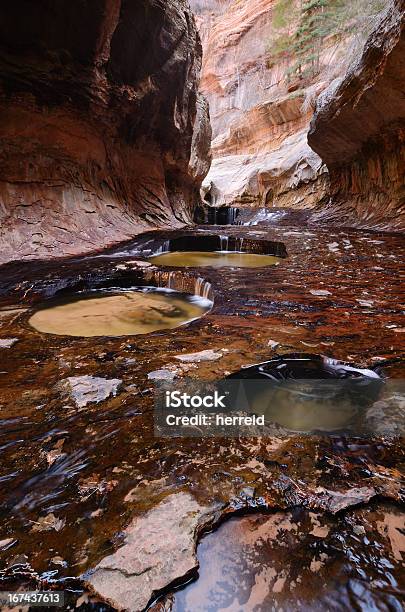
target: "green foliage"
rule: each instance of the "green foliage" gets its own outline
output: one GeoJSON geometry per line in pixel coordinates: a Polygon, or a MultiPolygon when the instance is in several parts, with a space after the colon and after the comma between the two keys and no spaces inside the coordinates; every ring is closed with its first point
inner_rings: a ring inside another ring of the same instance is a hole
{"type": "Polygon", "coordinates": [[[295,2],[288,0],[278,0],[274,8],[273,19],[273,39],[268,49],[271,56],[272,64],[279,59],[288,58],[292,63],[285,74],[288,81],[294,78],[313,78],[319,71],[320,53],[324,39],[332,35],[337,37],[361,31],[367,36],[368,32],[366,25],[370,23],[370,18],[383,9],[386,4],[387,0],[302,0],[295,2]]]}
{"type": "Polygon", "coordinates": [[[273,25],[276,29],[280,29],[285,28],[288,24],[288,14],[291,7],[291,0],[279,0],[275,6],[273,10],[273,25]]]}
{"type": "Polygon", "coordinates": [[[291,44],[290,36],[288,34],[280,36],[276,39],[270,50],[271,55],[280,56],[289,51],[291,44]]]}

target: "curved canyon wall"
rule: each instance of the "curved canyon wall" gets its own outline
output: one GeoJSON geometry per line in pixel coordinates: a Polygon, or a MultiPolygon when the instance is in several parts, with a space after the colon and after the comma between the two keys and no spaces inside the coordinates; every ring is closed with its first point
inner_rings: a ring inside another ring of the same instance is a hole
{"type": "Polygon", "coordinates": [[[187,0],[86,0],[79,3],[60,0],[56,3],[51,0],[5,0],[0,11],[0,263],[15,259],[60,256],[98,250],[125,239],[153,226],[179,226],[191,220],[194,208],[200,201],[200,184],[209,168],[210,127],[207,104],[197,96],[202,48],[187,0]]]}
{"type": "Polygon", "coordinates": [[[319,99],[308,138],[309,144],[322,158],[327,165],[330,176],[330,197],[315,218],[368,228],[395,229],[405,229],[405,95],[404,91],[405,73],[405,0],[392,0],[378,26],[368,39],[361,55],[343,78],[330,86],[319,99]]]}
{"type": "MultiPolygon", "coordinates": [[[[194,10],[204,49],[201,89],[209,100],[213,134],[213,163],[204,184],[207,201],[216,206],[232,204],[238,206],[291,206],[295,208],[313,207],[324,197],[327,184],[327,172],[319,156],[308,146],[307,135],[315,98],[346,67],[348,39],[344,37],[338,41],[333,36],[324,41],[319,60],[319,71],[316,76],[300,81],[285,79],[291,59],[274,59],[269,49],[272,39],[279,0],[191,0],[191,6],[194,10]]],[[[291,7],[301,5],[298,1],[292,0],[291,7]]],[[[291,33],[297,24],[289,23],[291,33]]]]}

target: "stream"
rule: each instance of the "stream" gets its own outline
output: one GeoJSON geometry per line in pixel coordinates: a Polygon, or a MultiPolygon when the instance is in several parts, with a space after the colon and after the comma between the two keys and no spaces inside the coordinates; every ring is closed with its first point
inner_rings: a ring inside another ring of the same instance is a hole
{"type": "Polygon", "coordinates": [[[282,354],[320,354],[362,368],[379,368],[385,378],[400,382],[403,375],[404,323],[401,291],[402,237],[394,234],[309,226],[283,216],[278,221],[270,217],[259,224],[212,227],[203,226],[170,232],[155,231],[97,255],[54,261],[17,262],[3,265],[0,278],[0,418],[1,422],[0,525],[0,591],[18,586],[63,585],[71,591],[70,609],[110,609],[88,593],[80,578],[123,543],[122,531],[134,517],[143,517],[169,495],[189,491],[201,505],[220,504],[221,526],[203,537],[197,551],[201,570],[183,590],[166,589],[153,604],[154,609],[179,611],[311,609],[311,597],[318,597],[319,609],[343,610],[351,607],[356,596],[361,610],[401,610],[403,598],[404,522],[401,487],[403,416],[393,421],[392,436],[380,436],[378,427],[392,412],[392,397],[382,397],[373,436],[359,439],[300,435],[253,438],[155,438],[153,428],[153,393],[155,380],[188,378],[215,380],[282,354]],[[243,240],[245,253],[187,252],[191,238],[199,243],[209,233],[233,241],[243,240]],[[161,247],[166,241],[182,239],[182,249],[168,253],[161,247]],[[332,509],[330,491],[340,491],[348,501],[332,509]],[[142,299],[147,298],[147,314],[137,311],[142,299]],[[210,357],[192,358],[201,351],[210,351],[210,357]],[[273,248],[285,245],[285,254],[273,248]],[[258,252],[248,252],[255,243],[258,252]]]}

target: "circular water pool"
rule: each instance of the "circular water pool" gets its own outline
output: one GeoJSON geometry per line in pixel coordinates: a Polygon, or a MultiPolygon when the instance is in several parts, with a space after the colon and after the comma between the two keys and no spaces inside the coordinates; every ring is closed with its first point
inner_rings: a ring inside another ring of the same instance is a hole
{"type": "Polygon", "coordinates": [[[108,290],[96,290],[82,294],[76,294],[62,300],[54,300],[45,307],[40,309],[31,316],[28,323],[36,330],[43,333],[79,337],[109,336],[111,337],[146,334],[161,330],[173,329],[191,322],[203,316],[212,306],[212,302],[208,299],[171,290],[151,287],[135,287],[127,290],[112,289],[108,290]]]}
{"type": "MultiPolygon", "coordinates": [[[[320,355],[302,354],[291,354],[273,358],[266,362],[247,367],[228,376],[226,380],[240,381],[244,394],[235,396],[235,406],[240,401],[239,397],[248,398],[251,411],[256,414],[264,415],[266,423],[274,423],[288,431],[305,433],[346,431],[356,435],[361,435],[366,431],[365,410],[377,400],[383,383],[382,377],[372,370],[359,367],[320,355]]],[[[241,393],[238,386],[236,392],[241,393]]]]}
{"type": "Polygon", "coordinates": [[[161,266],[186,267],[207,267],[220,268],[225,267],[256,268],[277,265],[283,260],[279,257],[269,255],[252,253],[219,251],[210,252],[200,251],[175,251],[173,252],[167,252],[151,256],[150,258],[154,264],[161,266]]]}

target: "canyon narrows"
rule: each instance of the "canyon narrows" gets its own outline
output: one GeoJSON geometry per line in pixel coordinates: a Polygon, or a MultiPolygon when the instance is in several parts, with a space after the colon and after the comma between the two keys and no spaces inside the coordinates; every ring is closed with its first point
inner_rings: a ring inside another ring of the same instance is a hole
{"type": "Polygon", "coordinates": [[[404,0],[310,0],[84,0],[79,3],[15,0],[0,7],[0,427],[0,609],[7,609],[30,591],[64,595],[63,610],[154,612],[401,610],[404,602],[405,521],[404,502],[404,451],[405,419],[403,265],[404,145],[404,0]],[[199,408],[173,410],[167,401],[171,391],[212,396],[214,387],[227,405],[217,429],[206,425],[199,408]],[[172,429],[165,420],[168,411],[190,420],[172,429]]]}

